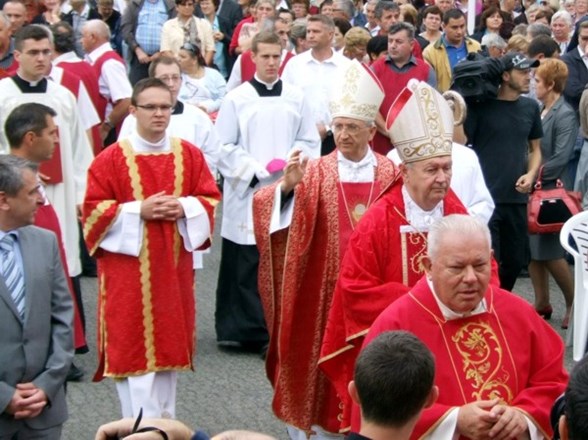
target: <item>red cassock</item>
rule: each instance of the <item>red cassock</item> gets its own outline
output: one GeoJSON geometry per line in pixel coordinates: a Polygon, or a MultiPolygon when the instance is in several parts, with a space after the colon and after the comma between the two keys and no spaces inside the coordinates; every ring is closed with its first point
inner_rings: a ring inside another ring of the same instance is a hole
{"type": "MultiPolygon", "coordinates": [[[[83,60],[73,62],[61,62],[56,65],[64,69],[64,72],[77,76],[84,85],[87,91],[101,122],[103,121],[105,115],[100,113],[104,106],[103,102],[104,98],[100,95],[99,90],[98,78],[93,67],[83,60]]],[[[103,142],[100,133],[100,123],[92,128],[92,138],[94,155],[99,154],[103,148],[103,142]]],[[[79,86],[74,84],[64,75],[60,84],[67,88],[77,97],[79,86]]]]}
{"type": "MultiPolygon", "coordinates": [[[[127,140],[114,144],[97,156],[88,170],[88,186],[83,209],[84,236],[90,252],[97,257],[99,288],[99,327],[98,331],[99,365],[95,380],[105,377],[124,377],[157,371],[191,369],[195,346],[195,318],[194,275],[192,267],[192,253],[185,250],[176,222],[151,220],[144,222],[141,251],[138,257],[108,252],[98,246],[113,223],[119,211],[121,203],[143,200],[161,191],[176,197],[195,196],[207,211],[212,231],[214,209],[220,197],[216,184],[199,149],[185,141],[171,138],[171,151],[160,153],[135,153],[127,140]]],[[[206,248],[211,244],[208,240],[200,249],[206,248]]]]}
{"type": "MultiPolygon", "coordinates": [[[[364,338],[373,322],[385,308],[408,291],[425,273],[420,260],[426,253],[426,233],[412,231],[406,218],[402,191],[403,181],[399,178],[368,211],[351,237],[341,267],[339,279],[334,293],[323,342],[319,364],[335,387],[342,401],[340,432],[349,431],[351,399],[346,388],[353,377],[355,362],[364,338]]],[[[443,201],[443,215],[467,214],[467,210],[450,189],[443,201]]]]}
{"type": "MultiPolygon", "coordinates": [[[[434,355],[436,364],[435,383],[439,388],[439,398],[431,408],[424,410],[410,438],[418,439],[426,435],[439,424],[452,409],[474,401],[498,398],[504,403],[517,408],[533,421],[546,438],[551,438],[550,411],[555,399],[564,392],[568,379],[563,363],[564,346],[560,337],[535,311],[532,306],[523,299],[511,293],[491,285],[485,295],[487,311],[473,316],[448,321],[443,316],[424,276],[411,291],[386,309],[374,323],[365,340],[365,346],[380,333],[391,330],[405,330],[414,334],[425,343],[434,355]]],[[[352,430],[357,429],[356,423],[359,419],[357,406],[354,413],[352,430]]]]}
{"type": "MultiPolygon", "coordinates": [[[[317,365],[328,312],[339,271],[341,257],[351,226],[354,202],[363,199],[364,206],[369,197],[371,184],[346,184],[344,190],[339,182],[336,151],[318,160],[309,162],[303,180],[296,186],[292,221],[290,227],[269,235],[275,185],[263,188],[256,193],[254,199],[254,214],[256,241],[260,252],[259,275],[259,289],[270,338],[266,364],[267,375],[274,389],[272,407],[276,415],[286,423],[307,431],[315,424],[330,432],[337,432],[339,428],[339,400],[334,389],[317,365]],[[352,209],[342,209],[341,199],[344,191],[347,199],[346,204],[352,209]],[[352,195],[354,185],[359,190],[352,195]],[[358,193],[367,191],[363,196],[358,193]]],[[[377,154],[376,183],[379,188],[386,188],[397,176],[397,171],[391,161],[377,154]]],[[[374,191],[374,199],[378,192],[374,191]]]]}
{"type": "Polygon", "coordinates": [[[34,225],[54,232],[57,238],[61,261],[66,275],[68,287],[74,303],[74,348],[79,348],[86,347],[87,344],[79,311],[79,306],[75,295],[72,286],[64,250],[63,245],[61,230],[57,216],[53,207],[49,204],[39,207],[35,217],[34,225]]]}

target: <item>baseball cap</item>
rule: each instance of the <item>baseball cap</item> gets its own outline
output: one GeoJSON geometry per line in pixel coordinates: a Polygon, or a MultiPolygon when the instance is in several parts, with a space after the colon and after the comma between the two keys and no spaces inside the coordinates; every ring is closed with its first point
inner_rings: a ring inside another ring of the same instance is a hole
{"type": "Polygon", "coordinates": [[[524,54],[516,52],[511,52],[502,57],[503,64],[506,71],[514,69],[523,70],[531,68],[538,67],[540,63],[539,60],[534,60],[527,58],[524,54]]]}

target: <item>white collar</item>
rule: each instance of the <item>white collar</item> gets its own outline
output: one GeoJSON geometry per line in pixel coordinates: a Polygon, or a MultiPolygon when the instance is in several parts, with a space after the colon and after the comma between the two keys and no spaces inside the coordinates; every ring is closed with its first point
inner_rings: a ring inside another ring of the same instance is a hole
{"type": "Polygon", "coordinates": [[[443,199],[431,210],[427,211],[423,209],[411,198],[405,185],[403,185],[401,190],[405,207],[405,215],[409,224],[419,231],[422,232],[428,231],[429,227],[437,220],[443,217],[443,199]]]}
{"type": "Polygon", "coordinates": [[[435,300],[443,316],[447,320],[452,320],[464,318],[476,315],[483,313],[487,311],[486,301],[484,297],[478,304],[471,312],[467,313],[459,313],[452,310],[444,304],[440,300],[436,293],[431,279],[427,275],[427,282],[435,300]]]}
{"type": "Polygon", "coordinates": [[[98,58],[108,51],[112,50],[112,47],[111,47],[109,42],[105,42],[100,46],[93,50],[93,51],[86,55],[86,57],[90,60],[91,64],[94,64],[98,58]]]}
{"type": "Polygon", "coordinates": [[[69,52],[65,53],[58,56],[53,60],[53,64],[55,65],[61,62],[73,62],[82,61],[76,54],[73,50],[69,52]]]}
{"type": "Polygon", "coordinates": [[[256,72],[254,75],[255,80],[262,84],[266,86],[267,90],[272,90],[273,88],[280,79],[278,75],[277,79],[271,83],[266,82],[261,80],[258,76],[256,72]]]}
{"type": "Polygon", "coordinates": [[[372,150],[368,147],[366,155],[359,161],[357,162],[352,161],[344,157],[344,155],[339,151],[337,151],[337,159],[339,164],[346,167],[356,169],[363,168],[369,165],[377,166],[377,161],[375,156],[372,150]]]}
{"type": "Polygon", "coordinates": [[[169,151],[171,148],[168,135],[166,133],[161,140],[154,143],[148,141],[141,137],[135,130],[129,137],[132,147],[135,152],[162,152],[169,151]]]}

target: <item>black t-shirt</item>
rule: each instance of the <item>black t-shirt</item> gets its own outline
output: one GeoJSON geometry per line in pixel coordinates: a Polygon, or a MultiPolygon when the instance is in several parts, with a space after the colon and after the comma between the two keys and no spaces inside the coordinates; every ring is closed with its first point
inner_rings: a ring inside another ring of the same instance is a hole
{"type": "Polygon", "coordinates": [[[478,156],[486,183],[495,203],[527,203],[528,195],[519,193],[514,187],[518,178],[527,172],[529,144],[529,140],[540,139],[543,135],[539,106],[534,100],[524,97],[519,97],[516,101],[492,100],[469,105],[468,112],[464,127],[469,142],[478,156]]]}

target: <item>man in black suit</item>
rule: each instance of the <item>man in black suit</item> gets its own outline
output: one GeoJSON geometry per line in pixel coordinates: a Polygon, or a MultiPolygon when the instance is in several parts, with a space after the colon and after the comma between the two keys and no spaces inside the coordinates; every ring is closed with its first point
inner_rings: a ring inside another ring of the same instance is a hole
{"type": "MultiPolygon", "coordinates": [[[[29,439],[59,440],[61,433],[61,428],[67,417],[64,383],[74,355],[72,323],[73,317],[73,302],[67,286],[55,235],[51,232],[31,225],[38,207],[43,204],[44,199],[40,191],[36,165],[21,158],[5,155],[0,157],[0,412],[0,440],[29,439]]],[[[53,142],[53,138],[47,138],[47,142],[53,142]]]]}
{"type": "Polygon", "coordinates": [[[588,59],[585,58],[588,47],[588,21],[584,21],[579,24],[578,31],[578,47],[571,50],[561,57],[561,60],[565,62],[568,68],[569,72],[568,80],[563,94],[566,100],[578,114],[580,101],[582,93],[588,82],[588,66],[587,68],[588,59]]]}
{"type": "Polygon", "coordinates": [[[233,32],[238,23],[243,19],[243,13],[241,8],[236,1],[232,0],[221,0],[218,9],[217,15],[223,18],[228,21],[229,25],[230,32],[231,36],[233,32]]]}

